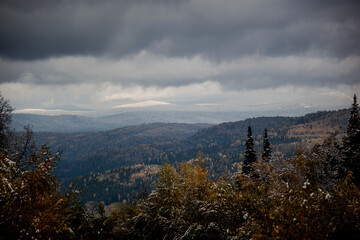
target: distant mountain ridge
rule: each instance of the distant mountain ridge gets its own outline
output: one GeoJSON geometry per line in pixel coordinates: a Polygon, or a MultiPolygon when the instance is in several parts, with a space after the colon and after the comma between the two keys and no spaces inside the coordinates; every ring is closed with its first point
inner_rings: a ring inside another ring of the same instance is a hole
{"type": "Polygon", "coordinates": [[[60,115],[56,116],[18,113],[13,114],[13,120],[12,127],[19,131],[26,125],[32,126],[34,132],[64,132],[68,133],[75,132],[81,132],[104,131],[127,126],[160,122],[169,123],[210,123],[214,124],[226,121],[233,121],[245,118],[250,113],[244,112],[211,112],[179,111],[133,111],[131,112],[125,112],[112,115],[96,117],[92,116],[72,115],[60,115]]]}
{"type": "Polygon", "coordinates": [[[26,125],[30,125],[35,132],[74,132],[93,131],[97,131],[108,130],[115,126],[106,126],[100,122],[93,118],[88,117],[84,116],[72,115],[64,115],[54,116],[33,114],[15,113],[13,117],[12,127],[19,131],[26,125]]]}
{"type": "MultiPolygon", "coordinates": [[[[292,111],[288,110],[284,111],[244,111],[238,112],[218,111],[214,112],[210,111],[192,111],[162,110],[152,110],[154,111],[145,110],[143,111],[123,111],[108,115],[103,116],[83,115],[45,115],[22,113],[14,113],[12,127],[19,131],[26,125],[32,126],[34,132],[65,132],[69,133],[74,132],[81,132],[104,131],[127,126],[160,122],[169,123],[204,123],[217,124],[225,122],[242,120],[250,117],[273,116],[296,116],[305,112],[296,110],[292,111]]],[[[312,110],[307,109],[305,113],[306,113],[312,110]]]]}
{"type": "Polygon", "coordinates": [[[275,153],[289,155],[295,151],[297,146],[312,144],[320,141],[326,137],[332,135],[342,136],[345,131],[350,110],[344,109],[336,111],[325,111],[313,113],[300,117],[264,117],[254,118],[233,122],[229,122],[216,125],[198,124],[159,123],[130,126],[108,131],[96,132],[68,133],[37,133],[37,143],[48,142],[52,150],[65,150],[58,168],[58,173],[65,177],[69,177],[108,170],[113,168],[135,164],[162,164],[166,161],[176,163],[194,158],[200,149],[216,165],[219,171],[230,168],[232,163],[241,161],[248,125],[252,125],[256,149],[259,151],[265,126],[268,130],[269,138],[275,153]]]}

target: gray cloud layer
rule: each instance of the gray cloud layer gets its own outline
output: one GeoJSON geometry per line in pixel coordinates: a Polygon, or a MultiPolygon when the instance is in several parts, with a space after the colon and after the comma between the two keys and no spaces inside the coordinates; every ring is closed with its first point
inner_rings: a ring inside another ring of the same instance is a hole
{"type": "Polygon", "coordinates": [[[259,54],[267,56],[277,56],[307,54],[323,55],[338,58],[360,54],[360,1],[312,0],[299,1],[295,0],[242,0],[203,0],[181,1],[158,0],[154,1],[137,0],[121,1],[53,1],[34,1],[6,0],[0,2],[0,56],[10,59],[25,60],[74,55],[110,56],[114,58],[118,58],[144,50],[157,54],[182,57],[198,55],[217,61],[233,59],[246,55],[259,54]]]}
{"type": "Polygon", "coordinates": [[[67,0],[52,1],[48,0],[1,0],[0,5],[0,91],[15,102],[18,109],[27,108],[47,108],[62,105],[78,105],[83,107],[99,109],[122,105],[164,102],[171,103],[172,107],[185,102],[190,105],[209,106],[214,109],[247,109],[252,104],[266,105],[270,110],[273,102],[286,103],[302,98],[317,99],[320,91],[327,104],[328,99],[340,99],[360,91],[360,1],[340,0],[122,0],[81,0],[77,1],[67,0]]]}

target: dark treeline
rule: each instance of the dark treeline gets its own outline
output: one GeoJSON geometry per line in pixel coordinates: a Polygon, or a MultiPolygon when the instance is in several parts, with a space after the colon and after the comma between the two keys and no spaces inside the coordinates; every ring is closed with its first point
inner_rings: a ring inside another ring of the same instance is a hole
{"type": "MultiPolygon", "coordinates": [[[[293,156],[288,158],[272,156],[270,142],[265,141],[266,135],[264,130],[262,154],[256,154],[251,143],[252,131],[249,125],[245,157],[248,161],[243,166],[245,170],[216,179],[210,178],[207,166],[207,160],[200,152],[194,160],[174,166],[169,163],[164,164],[159,171],[159,176],[154,189],[149,195],[143,194],[140,200],[124,204],[119,204],[109,213],[103,203],[96,205],[84,205],[78,200],[79,192],[71,186],[65,194],[59,191],[59,181],[54,174],[55,167],[60,158],[60,154],[51,154],[46,145],[35,151],[28,147],[27,139],[18,140],[17,148],[11,147],[14,140],[10,135],[11,129],[6,128],[9,121],[1,124],[0,184],[0,238],[5,239],[169,239],[338,239],[360,239],[360,170],[359,166],[360,142],[360,118],[356,95],[354,100],[345,137],[340,141],[332,136],[310,148],[299,148],[293,156]]],[[[8,111],[1,111],[1,119],[7,119],[12,109],[8,111]]],[[[8,102],[1,97],[1,104],[9,109],[8,102]]]]}

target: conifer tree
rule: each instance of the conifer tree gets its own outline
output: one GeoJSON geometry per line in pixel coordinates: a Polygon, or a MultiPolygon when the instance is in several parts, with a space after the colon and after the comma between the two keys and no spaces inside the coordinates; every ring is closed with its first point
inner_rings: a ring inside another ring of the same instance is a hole
{"type": "Polygon", "coordinates": [[[359,107],[358,107],[356,94],[354,94],[352,108],[350,114],[349,123],[348,123],[346,135],[343,140],[343,149],[344,163],[346,168],[352,171],[354,175],[355,181],[359,186],[360,182],[360,118],[359,107]]]}
{"type": "Polygon", "coordinates": [[[254,141],[253,139],[251,126],[249,124],[248,128],[248,132],[247,137],[245,144],[246,149],[245,152],[245,159],[243,163],[242,170],[242,171],[244,175],[248,175],[253,169],[252,166],[253,164],[256,160],[256,153],[254,149],[254,141]]]}
{"type": "Polygon", "coordinates": [[[268,162],[270,160],[271,156],[272,149],[270,145],[270,140],[269,142],[267,128],[265,128],[264,133],[263,139],[263,143],[262,158],[266,161],[268,162]]]}

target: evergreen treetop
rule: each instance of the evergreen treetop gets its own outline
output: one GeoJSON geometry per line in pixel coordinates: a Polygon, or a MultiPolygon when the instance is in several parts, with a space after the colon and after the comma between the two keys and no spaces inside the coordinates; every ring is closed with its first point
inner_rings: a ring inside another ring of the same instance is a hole
{"type": "Polygon", "coordinates": [[[248,132],[247,137],[245,144],[246,149],[245,152],[245,159],[243,163],[242,170],[244,175],[248,175],[253,169],[252,165],[255,163],[256,159],[256,152],[254,149],[254,141],[253,139],[251,126],[249,124],[248,128],[248,132]]]}
{"type": "Polygon", "coordinates": [[[346,135],[343,140],[343,146],[344,164],[347,169],[352,171],[354,176],[355,180],[354,180],[357,185],[360,185],[360,117],[356,94],[354,94],[352,107],[351,109],[349,121],[347,129],[346,135]]]}
{"type": "Polygon", "coordinates": [[[263,140],[263,144],[262,157],[265,161],[269,161],[271,157],[272,148],[271,148],[269,139],[268,138],[268,133],[267,128],[265,128],[264,133],[263,140]]]}
{"type": "Polygon", "coordinates": [[[351,138],[355,138],[359,136],[360,124],[360,117],[356,94],[354,94],[352,107],[351,109],[348,127],[347,130],[347,138],[350,138],[352,141],[353,139],[351,138]]]}

